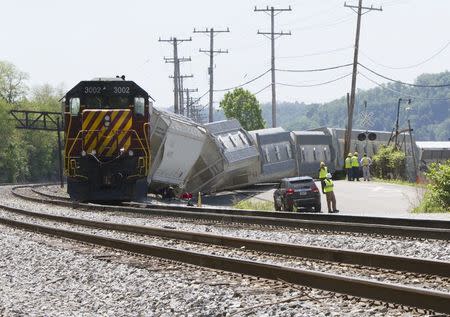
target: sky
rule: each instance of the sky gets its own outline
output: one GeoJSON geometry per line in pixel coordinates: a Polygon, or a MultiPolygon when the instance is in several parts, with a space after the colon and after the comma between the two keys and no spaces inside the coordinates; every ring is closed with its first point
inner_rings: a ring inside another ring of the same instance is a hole
{"type": "MultiPolygon", "coordinates": [[[[357,15],[340,0],[286,0],[261,1],[234,0],[220,1],[214,0],[166,1],[134,0],[124,1],[112,0],[0,0],[2,16],[0,20],[1,39],[0,60],[11,62],[29,75],[29,87],[48,84],[68,90],[80,81],[98,77],[112,77],[123,74],[147,90],[154,99],[156,107],[167,108],[173,104],[173,80],[168,77],[173,74],[173,64],[165,63],[163,58],[173,56],[172,44],[158,41],[172,37],[193,39],[179,45],[179,57],[191,57],[192,61],[181,64],[181,73],[195,77],[185,80],[184,87],[199,90],[192,96],[200,97],[209,90],[208,70],[209,57],[198,49],[209,49],[209,38],[205,34],[193,34],[194,27],[198,30],[213,27],[217,29],[230,29],[230,33],[218,33],[214,39],[216,49],[228,49],[229,53],[217,55],[214,60],[215,89],[224,89],[239,85],[256,77],[270,69],[270,40],[256,31],[270,32],[270,16],[262,12],[254,12],[255,7],[292,8],[292,11],[283,12],[275,17],[275,31],[291,31],[292,36],[283,36],[276,40],[276,69],[315,69],[352,63],[357,15]]],[[[363,0],[363,6],[383,7],[383,11],[372,11],[362,16],[360,47],[360,62],[383,75],[406,82],[412,82],[419,74],[441,72],[450,69],[450,0],[363,0]]],[[[351,66],[326,72],[304,73],[276,72],[277,101],[300,102],[326,102],[343,96],[350,90],[351,78],[351,66]],[[285,85],[314,85],[340,78],[344,78],[333,83],[311,87],[291,87],[285,85]]],[[[243,87],[256,94],[261,103],[271,102],[270,73],[243,87]]],[[[375,83],[359,75],[356,87],[364,89],[375,87],[375,83]]],[[[387,81],[361,69],[363,74],[380,84],[387,81]]],[[[217,107],[225,92],[218,92],[213,97],[217,107]]],[[[356,5],[358,0],[348,0],[347,4],[356,5]]],[[[209,101],[206,95],[200,102],[205,104],[209,101]]]]}

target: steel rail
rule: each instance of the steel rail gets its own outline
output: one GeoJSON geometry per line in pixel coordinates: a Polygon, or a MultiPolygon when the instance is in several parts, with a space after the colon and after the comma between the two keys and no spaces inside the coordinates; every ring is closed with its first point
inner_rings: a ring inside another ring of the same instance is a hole
{"type": "MultiPolygon", "coordinates": [[[[236,215],[270,217],[285,219],[317,220],[324,221],[333,221],[359,223],[389,225],[433,228],[450,229],[450,220],[417,219],[401,218],[381,217],[365,216],[343,215],[335,214],[331,215],[325,213],[321,214],[307,213],[277,212],[254,210],[230,209],[207,207],[178,206],[176,205],[156,205],[132,202],[123,204],[134,207],[150,209],[179,210],[195,212],[201,212],[221,214],[236,215]]],[[[71,198],[45,193],[40,191],[33,187],[31,191],[48,198],[69,201],[71,198]]]]}
{"type": "Polygon", "coordinates": [[[139,206],[151,209],[182,210],[186,211],[238,215],[269,217],[274,217],[286,219],[316,220],[327,221],[333,221],[359,223],[374,224],[405,226],[450,229],[450,221],[446,220],[415,219],[365,216],[343,215],[337,214],[315,213],[297,213],[277,211],[277,212],[254,210],[230,209],[206,207],[200,207],[168,205],[157,205],[138,203],[126,203],[131,206],[139,206]]]}
{"type": "Polygon", "coordinates": [[[45,213],[31,211],[0,204],[0,208],[14,213],[43,219],[101,229],[155,236],[172,239],[183,240],[191,242],[211,244],[225,247],[238,248],[262,252],[333,262],[387,269],[399,271],[403,271],[444,276],[445,277],[450,277],[450,262],[414,258],[338,249],[295,244],[281,243],[273,241],[248,239],[186,231],[182,231],[145,226],[130,225],[110,222],[98,221],[72,217],[54,215],[45,213]]]}
{"type": "Polygon", "coordinates": [[[371,234],[375,234],[416,238],[446,240],[450,241],[450,229],[416,227],[372,224],[360,223],[352,223],[333,221],[293,219],[288,219],[272,217],[250,216],[233,215],[201,212],[193,212],[158,209],[147,209],[132,207],[117,206],[77,203],[59,200],[51,201],[47,199],[31,197],[17,193],[13,190],[15,196],[37,202],[46,203],[50,203],[62,206],[100,211],[106,211],[127,212],[143,214],[148,216],[181,217],[189,219],[217,221],[221,222],[240,223],[268,226],[274,226],[294,228],[302,228],[312,230],[317,230],[371,234]]]}
{"type": "Polygon", "coordinates": [[[87,243],[144,255],[162,258],[213,269],[254,276],[272,280],[281,280],[285,282],[355,296],[426,309],[444,313],[450,313],[450,294],[448,293],[385,283],[357,278],[345,277],[333,274],[301,269],[297,269],[251,261],[211,255],[140,243],[135,243],[127,241],[49,227],[16,221],[0,217],[0,223],[19,228],[70,239],[87,243]]]}

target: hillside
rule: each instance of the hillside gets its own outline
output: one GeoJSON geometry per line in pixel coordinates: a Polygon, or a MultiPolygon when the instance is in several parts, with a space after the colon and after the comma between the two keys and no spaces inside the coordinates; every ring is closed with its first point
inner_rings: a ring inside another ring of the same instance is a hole
{"type": "MultiPolygon", "coordinates": [[[[356,103],[354,113],[354,129],[380,130],[391,131],[395,125],[398,99],[401,95],[404,100],[401,104],[399,126],[405,128],[409,118],[417,140],[448,140],[450,136],[450,87],[428,88],[407,86],[397,83],[393,83],[367,90],[357,90],[356,103]],[[364,110],[364,101],[367,101],[367,112],[372,114],[372,124],[368,127],[362,124],[361,120],[364,110]],[[406,101],[411,97],[411,105],[406,101]],[[403,96],[396,92],[403,92],[403,96]]],[[[296,102],[278,102],[278,124],[288,130],[303,130],[323,126],[344,128],[347,121],[346,97],[322,104],[307,104],[296,102]]],[[[446,71],[438,74],[424,74],[419,76],[414,83],[420,85],[441,85],[450,83],[450,72],[446,71]]],[[[262,104],[264,118],[269,126],[271,125],[271,104],[262,104]]]]}

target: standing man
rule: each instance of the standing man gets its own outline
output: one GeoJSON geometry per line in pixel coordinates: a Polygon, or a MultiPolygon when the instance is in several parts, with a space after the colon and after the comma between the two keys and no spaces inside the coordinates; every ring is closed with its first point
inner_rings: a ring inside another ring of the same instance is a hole
{"type": "Polygon", "coordinates": [[[331,181],[332,175],[329,173],[327,173],[324,183],[325,183],[324,192],[326,196],[327,205],[328,209],[328,213],[336,213],[340,211],[336,209],[336,199],[334,193],[334,185],[332,179],[331,181]]]}
{"type": "Polygon", "coordinates": [[[351,157],[352,169],[352,175],[354,181],[355,177],[358,182],[359,180],[359,167],[360,165],[358,156],[358,152],[354,152],[354,154],[352,158],[351,157]]]}
{"type": "Polygon", "coordinates": [[[326,166],[324,162],[320,162],[319,177],[320,182],[321,180],[321,185],[322,193],[326,193],[324,191],[325,183],[324,185],[324,181],[326,178],[327,173],[328,175],[328,171],[326,166]]]}
{"type": "Polygon", "coordinates": [[[345,167],[344,165],[347,175],[347,179],[348,181],[352,181],[353,180],[352,173],[352,154],[350,153],[348,153],[348,155],[346,159],[345,160],[345,167]]]}
{"type": "Polygon", "coordinates": [[[364,153],[363,157],[360,162],[362,167],[364,181],[370,181],[370,166],[372,163],[372,162],[371,158],[367,157],[368,156],[364,153]]]}

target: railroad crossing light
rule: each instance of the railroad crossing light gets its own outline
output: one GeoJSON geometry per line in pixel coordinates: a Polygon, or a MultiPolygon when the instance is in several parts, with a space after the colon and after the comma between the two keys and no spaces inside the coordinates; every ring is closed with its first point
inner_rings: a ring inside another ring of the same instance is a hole
{"type": "Polygon", "coordinates": [[[371,142],[372,141],[376,140],[377,136],[376,133],[372,133],[374,132],[368,134],[368,138],[371,142]]]}
{"type": "Polygon", "coordinates": [[[366,134],[365,133],[361,133],[357,135],[359,136],[357,137],[359,141],[364,141],[366,138],[366,134]]]}

